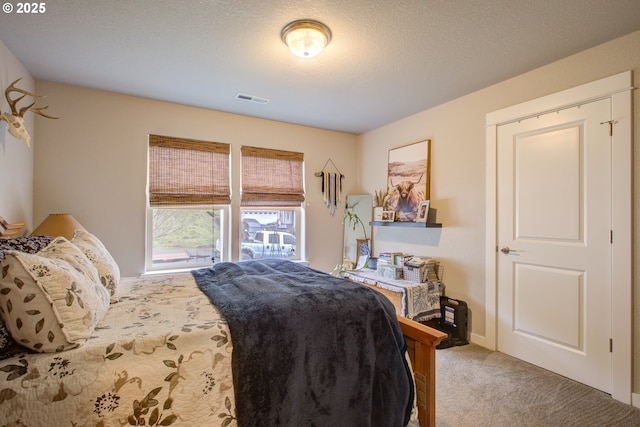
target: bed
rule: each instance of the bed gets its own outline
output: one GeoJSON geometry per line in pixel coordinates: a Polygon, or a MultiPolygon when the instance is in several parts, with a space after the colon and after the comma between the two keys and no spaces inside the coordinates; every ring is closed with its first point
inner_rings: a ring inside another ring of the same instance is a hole
{"type": "MultiPolygon", "coordinates": [[[[3,351],[0,362],[0,425],[38,426],[205,425],[216,426],[263,425],[268,416],[285,417],[296,411],[245,415],[242,423],[237,409],[246,407],[249,400],[271,408],[278,405],[258,400],[262,396],[288,392],[270,384],[269,390],[259,390],[259,383],[252,383],[240,396],[254,395],[253,399],[237,399],[235,392],[239,387],[233,375],[237,368],[232,355],[245,345],[243,341],[231,339],[231,314],[225,317],[223,308],[213,305],[197,276],[189,272],[151,275],[135,278],[120,278],[115,263],[99,240],[83,231],[70,240],[57,238],[23,251],[5,250],[5,259],[1,262],[0,313],[11,336],[23,345],[9,343],[3,351]],[[72,277],[59,293],[51,292],[39,309],[32,308],[39,298],[34,291],[48,286],[55,287],[61,280],[54,274],[51,282],[43,272],[42,265],[65,267],[60,274],[72,277]],[[69,322],[45,320],[42,314],[47,306],[60,308],[58,316],[68,316],[69,322]],[[16,325],[38,332],[44,339],[21,334],[16,325]],[[78,274],[91,277],[92,286],[81,288],[78,274]],[[83,307],[78,314],[63,311],[78,305],[81,300],[83,307]],[[28,280],[35,275],[36,283],[30,291],[28,280]],[[28,274],[28,266],[40,266],[28,274]]],[[[434,360],[435,347],[444,334],[407,319],[397,318],[405,342],[413,380],[410,405],[407,409],[408,426],[435,426],[435,396],[434,360]]],[[[377,294],[368,288],[328,275],[323,276],[334,286],[362,293],[358,288],[377,294]]],[[[285,270],[298,269],[295,274],[323,274],[294,263],[279,261],[279,267],[285,270]]],[[[312,401],[341,406],[329,396],[314,396],[312,401]]],[[[284,346],[274,345],[264,349],[265,361],[271,352],[284,346]]],[[[377,425],[366,421],[342,425],[377,425]]],[[[332,368],[325,368],[322,375],[331,377],[332,368]]],[[[318,414],[335,409],[319,407],[318,414]]],[[[345,389],[338,376],[337,390],[345,389]]],[[[383,311],[394,313],[391,303],[383,311]]],[[[250,263],[227,264],[232,268],[250,263]]],[[[258,263],[254,268],[272,268],[258,263]]],[[[374,410],[381,405],[372,399],[374,410]]],[[[309,375],[304,381],[317,381],[309,375]]]]}

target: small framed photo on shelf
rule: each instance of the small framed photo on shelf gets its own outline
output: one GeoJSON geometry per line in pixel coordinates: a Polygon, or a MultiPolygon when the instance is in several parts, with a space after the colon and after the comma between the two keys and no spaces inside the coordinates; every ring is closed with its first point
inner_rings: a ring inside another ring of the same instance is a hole
{"type": "Polygon", "coordinates": [[[426,200],[420,202],[415,222],[427,222],[427,219],[429,210],[430,200],[426,200]]]}
{"type": "Polygon", "coordinates": [[[384,209],[382,206],[378,206],[373,208],[373,221],[382,221],[382,216],[384,209]]]}
{"type": "Polygon", "coordinates": [[[378,221],[385,222],[393,222],[395,221],[396,211],[382,211],[380,220],[378,221]]]}

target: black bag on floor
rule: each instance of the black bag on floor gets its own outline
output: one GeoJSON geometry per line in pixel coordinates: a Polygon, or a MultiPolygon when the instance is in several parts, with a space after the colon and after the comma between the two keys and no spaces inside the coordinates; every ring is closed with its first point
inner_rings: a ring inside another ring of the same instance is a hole
{"type": "Polygon", "coordinates": [[[424,322],[428,326],[438,330],[447,334],[447,335],[436,348],[441,349],[468,344],[467,333],[468,308],[466,302],[444,296],[440,298],[441,317],[424,322]]]}

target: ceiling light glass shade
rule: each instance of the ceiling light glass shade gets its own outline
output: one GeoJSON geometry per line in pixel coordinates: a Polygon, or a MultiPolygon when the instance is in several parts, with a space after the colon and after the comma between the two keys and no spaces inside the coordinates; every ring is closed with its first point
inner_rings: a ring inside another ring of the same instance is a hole
{"type": "Polygon", "coordinates": [[[301,58],[311,58],[317,56],[331,40],[331,31],[327,26],[317,21],[309,20],[299,20],[287,24],[283,29],[281,35],[282,40],[289,48],[293,54],[301,58]]]}

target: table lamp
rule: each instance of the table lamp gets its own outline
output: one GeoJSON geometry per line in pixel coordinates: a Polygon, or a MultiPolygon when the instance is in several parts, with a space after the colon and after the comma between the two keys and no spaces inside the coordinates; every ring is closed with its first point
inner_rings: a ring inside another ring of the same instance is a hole
{"type": "Polygon", "coordinates": [[[30,235],[46,235],[56,237],[61,236],[66,238],[69,240],[73,238],[75,231],[79,229],[87,231],[71,214],[65,213],[58,214],[50,214],[30,235]]]}

